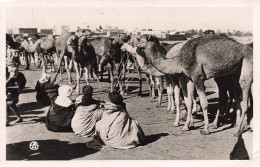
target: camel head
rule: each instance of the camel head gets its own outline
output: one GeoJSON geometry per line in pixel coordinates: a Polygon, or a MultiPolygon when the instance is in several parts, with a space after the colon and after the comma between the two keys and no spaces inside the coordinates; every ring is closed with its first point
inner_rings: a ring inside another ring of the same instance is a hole
{"type": "Polygon", "coordinates": [[[82,48],[83,47],[87,45],[87,40],[88,42],[87,37],[87,36],[84,35],[79,38],[78,39],[78,51],[80,52],[82,48]]]}
{"type": "Polygon", "coordinates": [[[29,46],[30,44],[30,43],[27,37],[23,37],[21,41],[21,44],[19,48],[17,49],[21,50],[29,46]]]}
{"type": "Polygon", "coordinates": [[[152,43],[161,45],[160,44],[159,39],[155,36],[154,35],[150,35],[144,34],[145,35],[136,36],[134,43],[138,48],[145,48],[148,44],[149,42],[152,43]]]}
{"type": "Polygon", "coordinates": [[[67,43],[69,52],[73,55],[72,56],[76,58],[76,60],[79,56],[78,54],[79,52],[79,40],[78,36],[74,35],[71,35],[69,38],[67,43]]]}

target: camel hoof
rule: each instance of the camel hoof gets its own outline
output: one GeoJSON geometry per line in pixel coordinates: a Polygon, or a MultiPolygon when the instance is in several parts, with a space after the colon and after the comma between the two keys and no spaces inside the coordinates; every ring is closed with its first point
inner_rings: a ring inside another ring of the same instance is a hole
{"type": "Polygon", "coordinates": [[[200,134],[203,135],[209,135],[210,133],[210,132],[207,128],[206,130],[204,129],[200,131],[200,134]]]}
{"type": "Polygon", "coordinates": [[[209,128],[213,129],[217,129],[218,128],[217,124],[212,123],[212,124],[209,125],[209,128]]]}
{"type": "Polygon", "coordinates": [[[181,128],[181,131],[189,131],[190,130],[188,126],[185,126],[181,128]]]}
{"type": "Polygon", "coordinates": [[[142,93],[140,91],[138,94],[138,97],[142,97],[142,93]]]}
{"type": "Polygon", "coordinates": [[[173,125],[175,127],[179,127],[181,125],[178,123],[174,122],[173,125]]]}

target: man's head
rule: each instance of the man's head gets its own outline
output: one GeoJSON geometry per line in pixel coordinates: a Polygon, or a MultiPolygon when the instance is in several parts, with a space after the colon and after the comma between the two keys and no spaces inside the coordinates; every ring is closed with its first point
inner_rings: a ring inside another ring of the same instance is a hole
{"type": "Polygon", "coordinates": [[[82,90],[82,95],[87,96],[92,96],[93,92],[93,88],[89,85],[85,85],[82,90]]]}
{"type": "Polygon", "coordinates": [[[113,91],[114,92],[109,92],[108,97],[110,101],[111,102],[118,105],[122,103],[123,101],[123,96],[121,95],[117,92],[113,91]]]}
{"type": "Polygon", "coordinates": [[[8,71],[8,72],[10,75],[11,76],[17,76],[18,74],[18,67],[16,63],[11,59],[7,59],[7,63],[6,63],[8,71]]]}
{"type": "Polygon", "coordinates": [[[64,86],[60,86],[58,90],[59,96],[67,97],[71,96],[72,92],[73,89],[71,89],[73,88],[68,85],[62,85],[64,86]]]}

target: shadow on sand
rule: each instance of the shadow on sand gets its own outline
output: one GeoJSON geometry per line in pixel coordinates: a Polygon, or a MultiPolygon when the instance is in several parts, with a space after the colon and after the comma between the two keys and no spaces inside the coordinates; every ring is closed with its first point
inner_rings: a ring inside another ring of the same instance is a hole
{"type": "Polygon", "coordinates": [[[24,141],[19,143],[15,143],[6,145],[6,159],[9,160],[69,160],[82,157],[88,155],[98,152],[94,150],[88,149],[87,150],[85,143],[70,143],[67,141],[61,141],[52,139],[50,140],[37,140],[37,141],[39,145],[39,149],[34,151],[29,148],[29,145],[31,141],[24,141]]]}
{"type": "Polygon", "coordinates": [[[38,102],[31,102],[27,103],[23,103],[18,106],[18,110],[22,113],[20,114],[37,114],[37,111],[33,111],[31,110],[36,110],[41,109],[48,106],[48,105],[39,104],[38,102]]]}
{"type": "Polygon", "coordinates": [[[145,140],[142,145],[143,146],[147,145],[156,141],[162,137],[168,136],[170,134],[166,133],[161,133],[159,134],[155,134],[147,135],[145,138],[145,140]]]}

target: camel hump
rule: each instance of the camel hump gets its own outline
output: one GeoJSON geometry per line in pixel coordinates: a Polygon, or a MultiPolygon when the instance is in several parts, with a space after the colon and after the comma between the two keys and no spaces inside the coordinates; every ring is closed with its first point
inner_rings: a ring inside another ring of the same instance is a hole
{"type": "Polygon", "coordinates": [[[210,45],[216,47],[219,45],[220,46],[226,44],[237,48],[241,48],[242,44],[241,44],[235,40],[223,34],[213,34],[215,35],[210,35],[202,36],[188,40],[183,46],[180,50],[180,52],[179,53],[183,63],[187,65],[189,65],[193,64],[196,60],[196,51],[199,46],[201,49],[204,45],[204,52],[213,52],[214,48],[215,49],[217,48],[208,47],[205,45],[210,45]]]}
{"type": "Polygon", "coordinates": [[[186,42],[181,42],[183,43],[178,43],[171,48],[167,53],[166,58],[172,58],[176,56],[180,56],[179,55],[180,50],[186,42]]]}

